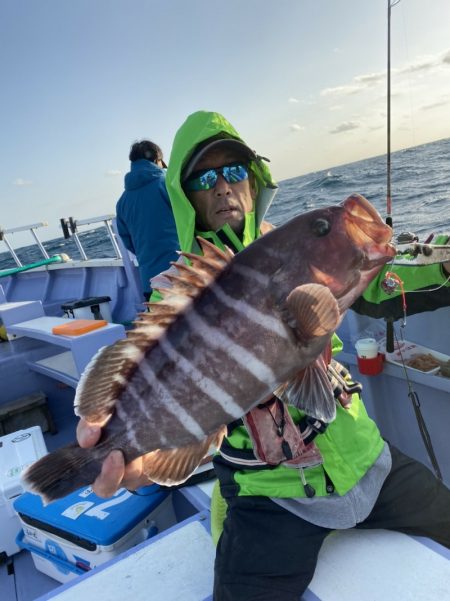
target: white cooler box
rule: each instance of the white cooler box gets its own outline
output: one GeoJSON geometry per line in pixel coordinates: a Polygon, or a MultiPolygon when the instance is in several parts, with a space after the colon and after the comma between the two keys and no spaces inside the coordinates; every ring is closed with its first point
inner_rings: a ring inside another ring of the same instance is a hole
{"type": "Polygon", "coordinates": [[[103,499],[96,496],[90,487],[81,489],[44,507],[39,496],[29,493],[24,494],[14,502],[15,509],[19,515],[23,529],[17,539],[17,544],[31,552],[36,569],[61,582],[66,582],[92,569],[172,525],[176,522],[171,497],[167,491],[161,491],[156,484],[139,490],[139,496],[121,488],[111,499],[103,499]]]}
{"type": "Polygon", "coordinates": [[[13,500],[23,493],[23,486],[21,480],[22,471],[41,457],[47,454],[47,450],[41,428],[37,425],[27,429],[20,430],[0,437],[0,555],[5,554],[10,556],[20,551],[16,543],[16,537],[22,528],[18,517],[13,508],[13,500]]]}

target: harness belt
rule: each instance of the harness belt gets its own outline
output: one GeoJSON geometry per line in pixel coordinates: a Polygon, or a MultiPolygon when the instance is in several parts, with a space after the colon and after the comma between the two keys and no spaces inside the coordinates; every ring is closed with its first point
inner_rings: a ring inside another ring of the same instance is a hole
{"type": "MultiPolygon", "coordinates": [[[[319,450],[314,443],[315,436],[325,433],[328,424],[316,418],[306,415],[302,417],[296,426],[285,404],[274,395],[268,401],[255,407],[242,418],[231,423],[228,427],[228,437],[237,426],[245,425],[253,444],[253,449],[236,449],[225,440],[221,446],[220,453],[222,460],[231,466],[247,469],[261,469],[273,467],[282,464],[287,467],[304,468],[315,466],[323,462],[319,450]]],[[[363,386],[358,382],[352,381],[348,370],[332,358],[326,370],[336,399],[344,408],[350,407],[352,394],[361,392],[363,386]]]]}

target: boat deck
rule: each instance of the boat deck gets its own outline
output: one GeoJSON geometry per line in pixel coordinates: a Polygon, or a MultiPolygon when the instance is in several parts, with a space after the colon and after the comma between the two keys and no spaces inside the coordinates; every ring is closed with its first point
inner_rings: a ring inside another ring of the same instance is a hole
{"type": "MultiPolygon", "coordinates": [[[[35,570],[30,556],[22,552],[14,558],[15,573],[10,575],[0,572],[0,588],[3,601],[77,601],[81,598],[109,601],[122,601],[127,598],[137,601],[212,601],[214,549],[208,530],[208,512],[203,511],[155,537],[69,583],[62,585],[35,570]]],[[[394,532],[349,530],[336,532],[328,537],[322,549],[314,578],[309,587],[299,601],[360,601],[365,598],[373,601],[400,600],[446,601],[450,599],[450,551],[431,541],[394,532]]]]}

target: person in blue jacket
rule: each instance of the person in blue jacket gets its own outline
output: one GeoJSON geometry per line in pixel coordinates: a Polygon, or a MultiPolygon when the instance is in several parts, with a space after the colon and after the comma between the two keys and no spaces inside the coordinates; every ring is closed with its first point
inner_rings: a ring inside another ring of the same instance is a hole
{"type": "Polygon", "coordinates": [[[165,184],[165,165],[161,148],[153,142],[145,139],[132,144],[130,152],[131,169],[125,176],[125,190],[116,204],[117,230],[126,248],[136,255],[139,266],[139,270],[144,296],[148,300],[151,294],[150,279],[169,267],[170,261],[178,259],[177,252],[179,246],[175,223],[165,184]]]}

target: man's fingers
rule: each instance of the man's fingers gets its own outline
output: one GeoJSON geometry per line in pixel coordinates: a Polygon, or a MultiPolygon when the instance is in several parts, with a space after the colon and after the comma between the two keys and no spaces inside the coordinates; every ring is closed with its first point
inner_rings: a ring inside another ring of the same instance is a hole
{"type": "Polygon", "coordinates": [[[101,429],[109,420],[111,416],[108,416],[104,421],[96,424],[87,422],[85,419],[81,418],[77,425],[76,434],[79,446],[83,448],[88,448],[93,446],[97,443],[100,438],[101,434],[101,429]]]}
{"type": "Polygon", "coordinates": [[[103,498],[112,496],[121,487],[125,471],[125,465],[124,458],[121,452],[117,450],[113,450],[107,457],[103,463],[101,472],[95,481],[92,487],[95,494],[103,498]]]}
{"type": "Polygon", "coordinates": [[[76,432],[78,443],[82,448],[88,448],[94,446],[98,441],[101,435],[101,427],[96,425],[89,424],[85,420],[80,420],[77,425],[77,430],[76,432]]]}
{"type": "Polygon", "coordinates": [[[135,490],[143,486],[147,486],[153,484],[143,472],[143,457],[138,457],[127,465],[125,469],[125,473],[123,481],[123,485],[130,490],[135,490]]]}

